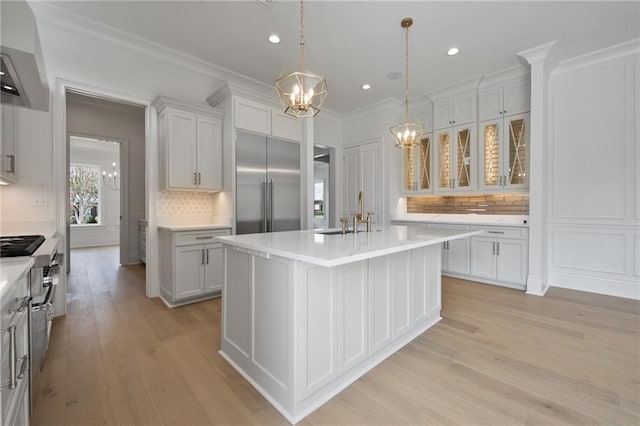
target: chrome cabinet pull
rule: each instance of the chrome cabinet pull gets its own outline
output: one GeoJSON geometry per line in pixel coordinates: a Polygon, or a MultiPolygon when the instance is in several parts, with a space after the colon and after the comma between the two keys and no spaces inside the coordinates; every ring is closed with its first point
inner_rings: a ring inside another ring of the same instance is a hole
{"type": "Polygon", "coordinates": [[[493,234],[504,234],[504,231],[488,231],[488,233],[493,234]]]}
{"type": "Polygon", "coordinates": [[[17,377],[18,381],[24,378],[25,377],[25,373],[27,369],[29,362],[29,356],[25,354],[22,358],[21,366],[20,371],[17,377]]]}
{"type": "Polygon", "coordinates": [[[198,172],[198,185],[202,184],[201,183],[201,174],[202,173],[198,172]]]}
{"type": "Polygon", "coordinates": [[[201,264],[205,265],[204,264],[205,258],[204,249],[201,249],[201,264]]]}
{"type": "Polygon", "coordinates": [[[496,254],[499,255],[500,255],[500,244],[498,241],[496,244],[497,249],[496,247],[496,254]]]}
{"type": "Polygon", "coordinates": [[[494,242],[492,242],[492,255],[495,255],[496,253],[496,243],[494,242]]]}
{"type": "Polygon", "coordinates": [[[209,249],[206,249],[206,264],[209,264],[209,249]]]}
{"type": "MultiPolygon", "coordinates": [[[[17,312],[19,313],[23,312],[28,305],[30,298],[29,296],[22,297],[22,301],[19,306],[16,310],[9,309],[8,312],[10,314],[17,312]]],[[[17,298],[14,300],[18,301],[21,299],[17,298]]]]}
{"type": "Polygon", "coordinates": [[[212,239],[214,237],[212,236],[200,236],[196,237],[196,241],[197,240],[212,239]]]}
{"type": "Polygon", "coordinates": [[[195,171],[193,174],[193,184],[196,185],[197,185],[197,174],[195,171]]]}
{"type": "Polygon", "coordinates": [[[9,355],[8,353],[9,361],[9,382],[7,386],[0,387],[0,390],[10,390],[15,389],[17,385],[16,372],[16,361],[17,356],[16,353],[17,349],[16,344],[16,325],[10,325],[7,330],[9,333],[9,355]]]}
{"type": "Polygon", "coordinates": [[[15,155],[6,155],[6,156],[10,161],[10,169],[6,171],[8,172],[6,173],[15,173],[15,155]]]}

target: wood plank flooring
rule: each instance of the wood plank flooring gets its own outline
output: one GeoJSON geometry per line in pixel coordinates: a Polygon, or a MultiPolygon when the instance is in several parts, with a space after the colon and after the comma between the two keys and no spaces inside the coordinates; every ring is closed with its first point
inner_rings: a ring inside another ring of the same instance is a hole
{"type": "MultiPolygon", "coordinates": [[[[442,321],[378,366],[300,423],[305,425],[338,424],[382,425],[413,424],[454,424],[547,425],[570,424],[640,424],[640,304],[635,301],[552,288],[545,297],[526,296],[515,290],[444,278],[442,321]]],[[[50,346],[36,395],[32,423],[36,425],[147,425],[288,424],[278,412],[217,354],[220,338],[220,298],[169,310],[159,299],[147,299],[144,294],[144,266],[118,267],[117,248],[74,249],[69,283],[68,316],[54,320],[50,346]]]]}

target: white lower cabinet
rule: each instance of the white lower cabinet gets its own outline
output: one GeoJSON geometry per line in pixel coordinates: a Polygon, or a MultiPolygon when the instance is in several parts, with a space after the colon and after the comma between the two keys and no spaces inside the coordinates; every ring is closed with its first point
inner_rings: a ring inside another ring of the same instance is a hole
{"type": "Polygon", "coordinates": [[[171,231],[161,229],[159,233],[160,245],[161,275],[161,296],[170,304],[181,304],[206,298],[222,290],[223,274],[223,265],[222,248],[220,243],[213,242],[214,236],[227,235],[231,234],[229,229],[223,229],[203,231],[171,231]]]}
{"type": "Polygon", "coordinates": [[[521,227],[462,225],[454,224],[402,222],[394,220],[393,224],[406,226],[422,230],[425,225],[427,229],[444,229],[462,232],[470,230],[482,230],[483,234],[468,238],[454,240],[442,243],[442,274],[467,279],[521,289],[525,289],[528,270],[528,229],[521,227]]]}
{"type": "MultiPolygon", "coordinates": [[[[465,238],[463,239],[458,239],[442,243],[442,270],[444,274],[449,273],[465,275],[469,275],[469,238],[465,238]]],[[[428,224],[427,229],[443,229],[460,232],[465,232],[469,230],[469,226],[462,225],[428,224]]]]}
{"type": "Polygon", "coordinates": [[[471,275],[480,278],[499,281],[513,287],[524,288],[526,283],[528,243],[527,239],[523,236],[524,230],[506,230],[485,229],[483,236],[471,237],[471,275]],[[507,238],[490,236],[497,235],[507,235],[507,238]],[[522,238],[513,238],[518,235],[522,238]]]}

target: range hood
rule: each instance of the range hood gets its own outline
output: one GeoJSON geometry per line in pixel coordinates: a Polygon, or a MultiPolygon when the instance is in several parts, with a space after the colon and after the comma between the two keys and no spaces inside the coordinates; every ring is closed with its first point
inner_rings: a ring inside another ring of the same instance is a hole
{"type": "Polygon", "coordinates": [[[0,103],[22,106],[27,108],[45,111],[49,111],[49,90],[35,18],[31,9],[25,0],[19,1],[0,1],[1,32],[0,37],[0,91],[0,103]]]}

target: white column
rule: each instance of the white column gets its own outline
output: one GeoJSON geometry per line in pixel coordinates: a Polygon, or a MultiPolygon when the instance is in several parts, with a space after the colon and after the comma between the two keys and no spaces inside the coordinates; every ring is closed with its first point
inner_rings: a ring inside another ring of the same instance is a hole
{"type": "Polygon", "coordinates": [[[548,78],[552,62],[550,54],[556,42],[555,41],[520,52],[517,55],[523,58],[531,65],[531,113],[530,136],[529,205],[529,259],[527,283],[527,294],[543,296],[548,287],[548,264],[547,260],[548,248],[547,233],[548,235],[546,194],[548,169],[545,160],[547,153],[546,142],[547,138],[548,78]]]}

